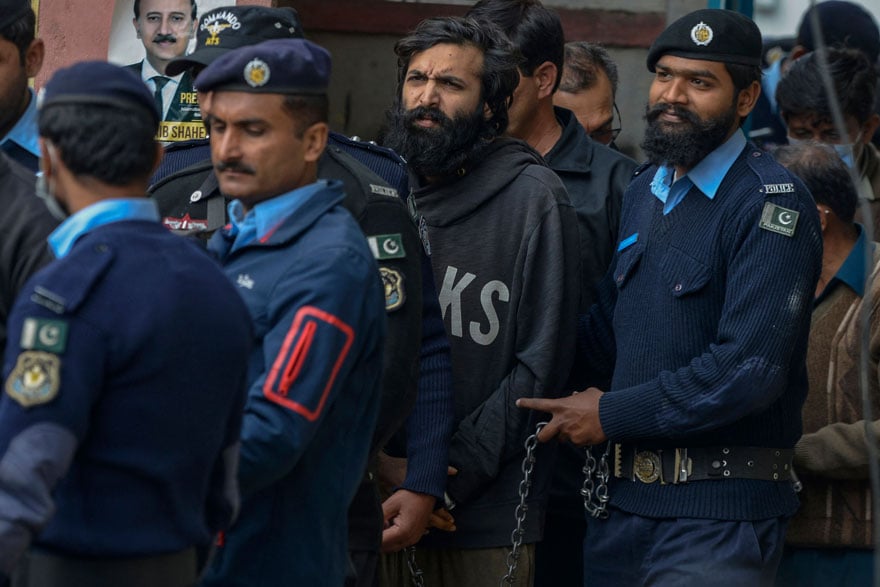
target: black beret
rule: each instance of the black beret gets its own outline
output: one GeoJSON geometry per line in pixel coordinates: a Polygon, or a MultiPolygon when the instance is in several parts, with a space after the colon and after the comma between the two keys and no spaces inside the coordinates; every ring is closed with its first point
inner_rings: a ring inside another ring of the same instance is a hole
{"type": "Polygon", "coordinates": [[[872,64],[876,62],[880,51],[880,31],[874,18],[865,8],[854,3],[838,0],[829,0],[814,5],[805,12],[798,30],[797,42],[808,51],[816,50],[812,24],[812,12],[816,12],[825,45],[831,47],[846,47],[861,50],[866,54],[872,64]]]}
{"type": "Polygon", "coordinates": [[[54,105],[63,104],[78,104],[107,105],[125,108],[136,108],[152,118],[157,126],[160,117],[152,94],[139,76],[127,69],[104,61],[84,61],[56,71],[39,93],[37,105],[41,112],[54,105]]]}
{"type": "Polygon", "coordinates": [[[649,50],[647,58],[648,70],[654,72],[657,61],[664,55],[670,55],[691,59],[722,62],[760,67],[762,54],[762,38],[759,29],[751,19],[735,11],[719,9],[702,9],[683,16],[667,27],[656,39],[649,50]]]}
{"type": "Polygon", "coordinates": [[[0,32],[26,14],[31,8],[31,4],[30,0],[0,0],[0,32]]]}
{"type": "Polygon", "coordinates": [[[304,39],[277,39],[233,50],[216,59],[200,73],[195,83],[197,90],[206,92],[218,90],[287,94],[325,94],[328,88],[331,65],[330,55],[324,48],[304,39]]]}
{"type": "Polygon", "coordinates": [[[303,29],[296,11],[292,8],[275,8],[245,5],[219,8],[205,13],[200,19],[197,34],[196,48],[193,53],[172,60],[166,67],[166,75],[176,75],[193,66],[207,66],[215,59],[233,49],[254,44],[273,39],[303,38],[303,29]]]}

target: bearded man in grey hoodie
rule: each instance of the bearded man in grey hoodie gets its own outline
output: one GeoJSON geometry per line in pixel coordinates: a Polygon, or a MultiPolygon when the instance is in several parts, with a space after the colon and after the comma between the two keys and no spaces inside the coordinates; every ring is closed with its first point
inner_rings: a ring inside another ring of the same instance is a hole
{"type": "MultiPolygon", "coordinates": [[[[560,180],[525,142],[502,137],[508,122],[508,107],[519,80],[515,50],[496,27],[460,18],[437,18],[423,21],[411,35],[397,42],[399,92],[389,115],[385,143],[406,158],[411,172],[409,204],[430,256],[452,350],[456,429],[449,450],[451,475],[447,485],[447,507],[454,508],[457,531],[429,533],[419,544],[417,559],[430,585],[464,587],[489,585],[505,574],[520,481],[525,439],[535,430],[535,415],[516,410],[515,400],[522,397],[558,397],[571,365],[578,298],[579,253],[576,215],[560,180]]],[[[528,515],[515,585],[531,585],[534,543],[541,538],[553,446],[543,444],[537,451],[528,504],[528,515]]]]}

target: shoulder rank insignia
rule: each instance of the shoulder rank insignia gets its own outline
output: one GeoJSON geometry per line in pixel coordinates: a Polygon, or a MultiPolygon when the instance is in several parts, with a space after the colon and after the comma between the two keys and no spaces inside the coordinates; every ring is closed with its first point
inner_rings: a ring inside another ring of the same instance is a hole
{"type": "Polygon", "coordinates": [[[8,395],[22,406],[26,408],[47,403],[54,399],[58,393],[60,377],[60,360],[58,356],[50,353],[39,351],[25,351],[18,356],[16,364],[6,381],[5,388],[8,395]]]}
{"type": "Polygon", "coordinates": [[[66,321],[34,318],[26,318],[23,324],[20,342],[21,350],[41,350],[57,354],[63,353],[66,348],[68,325],[66,321]]]}
{"type": "Polygon", "coordinates": [[[389,312],[394,311],[402,307],[405,301],[404,276],[398,271],[383,266],[379,268],[384,288],[385,304],[385,309],[389,312]]]}
{"type": "Polygon", "coordinates": [[[791,238],[795,233],[799,212],[782,207],[769,202],[765,202],[759,226],[763,229],[783,235],[791,238]]]}
{"type": "Polygon", "coordinates": [[[403,246],[402,237],[400,233],[370,236],[367,238],[369,246],[375,259],[380,260],[402,258],[406,258],[406,253],[403,246]]]}

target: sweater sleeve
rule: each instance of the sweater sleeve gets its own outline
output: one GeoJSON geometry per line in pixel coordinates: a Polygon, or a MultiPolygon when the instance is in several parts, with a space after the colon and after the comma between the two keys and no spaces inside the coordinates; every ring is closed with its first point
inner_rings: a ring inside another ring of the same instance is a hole
{"type": "MultiPolygon", "coordinates": [[[[826,477],[836,479],[868,479],[868,454],[864,419],[853,423],[834,423],[824,427],[813,433],[803,435],[795,447],[795,467],[826,477]]],[[[875,438],[880,437],[880,420],[876,420],[871,423],[875,438]]]]}
{"type": "Polygon", "coordinates": [[[773,203],[798,212],[801,217],[795,234],[790,237],[760,227],[764,199],[741,209],[735,228],[727,232],[722,252],[727,260],[725,279],[725,293],[714,341],[700,354],[678,369],[661,371],[655,377],[637,385],[605,394],[600,401],[600,418],[605,435],[616,441],[640,439],[685,437],[721,427],[763,410],[777,399],[787,388],[793,351],[808,329],[812,298],[821,263],[821,239],[815,207],[805,198],[796,193],[774,199],[773,203]]]}
{"type": "Polygon", "coordinates": [[[559,397],[571,364],[578,297],[577,286],[578,265],[576,216],[570,204],[558,204],[546,213],[525,244],[526,256],[523,268],[523,289],[517,309],[517,334],[515,364],[484,403],[463,419],[453,437],[450,449],[450,463],[459,470],[458,474],[449,478],[447,490],[456,502],[464,502],[496,478],[502,466],[522,451],[522,444],[537,415],[531,411],[518,409],[514,402],[521,397],[559,397]]]}
{"type": "Polygon", "coordinates": [[[422,253],[423,311],[418,392],[414,406],[406,422],[407,437],[407,473],[402,487],[408,490],[442,498],[446,485],[449,442],[454,423],[453,389],[449,343],[443,323],[429,258],[422,253]]]}

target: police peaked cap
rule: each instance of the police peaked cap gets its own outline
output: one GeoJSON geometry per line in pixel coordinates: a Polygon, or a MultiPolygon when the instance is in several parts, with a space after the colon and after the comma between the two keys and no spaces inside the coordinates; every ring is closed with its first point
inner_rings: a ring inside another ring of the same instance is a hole
{"type": "Polygon", "coordinates": [[[160,116],[152,94],[138,75],[122,67],[103,61],[84,61],[56,71],[39,94],[37,104],[38,108],[41,112],[54,105],[67,104],[106,105],[129,109],[137,109],[152,118],[155,124],[159,122],[160,116]]]}
{"type": "Polygon", "coordinates": [[[303,29],[296,11],[291,7],[279,8],[246,5],[217,8],[204,14],[199,21],[196,40],[196,47],[193,53],[172,60],[166,67],[166,75],[176,75],[194,66],[207,66],[215,59],[233,49],[251,45],[273,39],[304,38],[303,29]]]}
{"type": "Polygon", "coordinates": [[[325,49],[305,39],[277,39],[233,50],[215,60],[200,73],[195,84],[198,91],[208,92],[218,90],[287,94],[326,94],[331,68],[331,56],[325,49]]]}
{"type": "Polygon", "coordinates": [[[762,54],[762,37],[757,25],[749,18],[735,11],[720,9],[702,9],[683,16],[670,25],[659,35],[650,48],[647,57],[647,68],[653,73],[657,62],[663,55],[671,55],[690,59],[712,61],[760,67],[762,54]]]}
{"type": "Polygon", "coordinates": [[[0,0],[0,31],[12,24],[27,13],[31,8],[31,4],[30,0],[0,0]]]}

